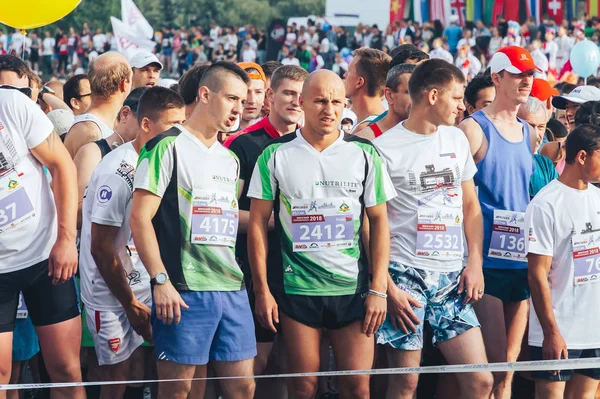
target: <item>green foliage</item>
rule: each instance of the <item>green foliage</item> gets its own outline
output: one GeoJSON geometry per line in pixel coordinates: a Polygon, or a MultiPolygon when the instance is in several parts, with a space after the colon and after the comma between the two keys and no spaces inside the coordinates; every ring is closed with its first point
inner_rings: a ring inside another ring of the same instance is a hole
{"type": "MultiPolygon", "coordinates": [[[[221,25],[241,25],[250,24],[266,28],[271,19],[277,17],[285,19],[296,16],[321,15],[325,14],[325,0],[133,0],[152,26],[157,30],[165,26],[176,27],[181,26],[200,25],[207,28],[212,20],[221,25]]],[[[72,26],[80,30],[84,22],[88,22],[91,30],[99,28],[106,32],[111,30],[110,21],[110,16],[121,17],[120,0],[83,0],[76,10],[58,22],[40,29],[54,31],[57,25],[67,29],[72,26]]]]}

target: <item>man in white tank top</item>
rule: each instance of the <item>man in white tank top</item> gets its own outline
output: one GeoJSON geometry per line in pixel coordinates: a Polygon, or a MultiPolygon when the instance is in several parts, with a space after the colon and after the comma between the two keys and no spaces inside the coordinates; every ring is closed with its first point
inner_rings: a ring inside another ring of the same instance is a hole
{"type": "Polygon", "coordinates": [[[86,144],[112,135],[115,121],[125,99],[131,90],[132,80],[132,71],[125,57],[117,52],[108,52],[96,58],[90,67],[89,74],[91,93],[91,104],[86,113],[76,117],[74,124],[66,135],[65,145],[70,154],[74,158],[80,148],[86,144]]]}

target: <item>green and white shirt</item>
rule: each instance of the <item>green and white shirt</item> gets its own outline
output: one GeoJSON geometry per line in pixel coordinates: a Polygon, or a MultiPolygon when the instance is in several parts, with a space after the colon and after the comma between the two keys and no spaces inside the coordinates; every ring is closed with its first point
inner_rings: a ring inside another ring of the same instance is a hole
{"type": "Polygon", "coordinates": [[[275,202],[276,232],[279,236],[281,248],[281,263],[268,271],[269,284],[272,290],[289,294],[319,296],[339,296],[365,292],[368,288],[368,263],[361,239],[362,223],[365,209],[386,202],[397,195],[378,152],[370,142],[352,135],[343,134],[331,145],[320,153],[306,141],[299,130],[294,134],[290,134],[271,142],[259,157],[249,186],[248,197],[275,202]]]}
{"type": "Polygon", "coordinates": [[[208,148],[180,124],[152,139],[141,149],[134,185],[135,189],[147,190],[163,199],[153,221],[162,259],[172,282],[177,290],[204,291],[236,291],[244,288],[243,274],[235,259],[235,239],[237,234],[238,220],[237,194],[239,175],[239,161],[233,153],[217,142],[208,148]]]}

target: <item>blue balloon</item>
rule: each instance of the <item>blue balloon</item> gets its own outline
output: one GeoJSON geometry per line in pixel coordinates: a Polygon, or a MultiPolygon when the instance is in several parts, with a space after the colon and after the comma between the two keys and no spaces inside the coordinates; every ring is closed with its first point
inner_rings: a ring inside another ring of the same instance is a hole
{"type": "Polygon", "coordinates": [[[345,58],[349,56],[350,54],[350,49],[349,49],[345,47],[341,49],[341,54],[343,58],[345,58]]]}
{"type": "Polygon", "coordinates": [[[583,40],[575,45],[570,52],[570,59],[571,65],[575,73],[581,77],[586,78],[596,73],[600,64],[600,50],[596,44],[589,40],[583,40]]]}

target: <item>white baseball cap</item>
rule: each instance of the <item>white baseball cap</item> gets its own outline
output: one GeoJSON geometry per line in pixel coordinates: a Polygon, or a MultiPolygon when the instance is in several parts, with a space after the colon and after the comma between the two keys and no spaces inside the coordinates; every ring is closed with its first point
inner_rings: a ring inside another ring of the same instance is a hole
{"type": "Polygon", "coordinates": [[[162,70],[163,66],[159,59],[158,59],[155,54],[148,52],[144,51],[140,51],[134,55],[131,59],[130,64],[132,68],[143,68],[148,65],[153,64],[157,64],[162,70]]]}
{"type": "Polygon", "coordinates": [[[552,101],[552,105],[556,108],[561,110],[566,109],[567,102],[570,102],[578,104],[582,104],[588,101],[600,101],[600,89],[593,86],[579,86],[574,89],[567,95],[560,96],[554,97],[552,101]]]}

